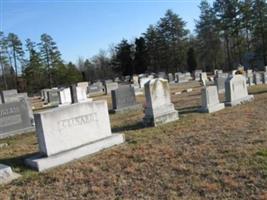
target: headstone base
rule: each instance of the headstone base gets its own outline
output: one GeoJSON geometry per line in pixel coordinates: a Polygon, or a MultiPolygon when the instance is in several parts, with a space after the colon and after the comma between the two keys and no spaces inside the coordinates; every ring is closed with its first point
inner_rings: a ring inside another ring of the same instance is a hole
{"type": "Polygon", "coordinates": [[[17,135],[18,135],[26,133],[34,132],[35,130],[35,128],[33,127],[28,127],[30,128],[26,128],[12,131],[6,132],[2,134],[0,134],[0,139],[1,139],[14,136],[17,135]]]}
{"type": "Polygon", "coordinates": [[[145,116],[143,119],[144,125],[147,126],[153,126],[157,127],[159,125],[174,121],[178,120],[179,119],[178,112],[179,111],[174,110],[173,111],[166,113],[163,114],[159,116],[154,117],[152,116],[145,116]]]}
{"type": "Polygon", "coordinates": [[[254,96],[252,95],[248,95],[247,97],[232,101],[233,102],[225,102],[225,106],[234,106],[244,103],[252,101],[254,98],[254,96]]]}
{"type": "Polygon", "coordinates": [[[219,111],[225,108],[225,105],[222,103],[218,103],[220,104],[210,106],[208,107],[201,107],[199,111],[202,112],[207,113],[211,113],[219,111]]]}
{"type": "Polygon", "coordinates": [[[123,143],[125,139],[123,134],[113,134],[110,136],[96,141],[64,152],[54,155],[47,157],[45,157],[39,154],[25,160],[25,164],[40,172],[64,164],[83,157],[88,155],[93,154],[99,151],[110,147],[116,145],[123,143]]]}
{"type": "Polygon", "coordinates": [[[135,104],[137,105],[128,106],[124,108],[114,109],[113,112],[118,113],[122,113],[133,110],[138,110],[142,108],[142,105],[140,104],[135,104]]]}
{"type": "Polygon", "coordinates": [[[11,167],[8,166],[3,164],[0,164],[0,184],[5,184],[10,182],[15,179],[19,178],[21,176],[18,174],[13,172],[11,168],[11,167]]]}

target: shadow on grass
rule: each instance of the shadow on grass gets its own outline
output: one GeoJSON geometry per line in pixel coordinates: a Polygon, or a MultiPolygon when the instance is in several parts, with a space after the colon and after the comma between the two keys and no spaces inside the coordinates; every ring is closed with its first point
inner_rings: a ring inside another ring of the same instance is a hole
{"type": "Polygon", "coordinates": [[[199,108],[201,107],[197,106],[192,106],[194,107],[187,107],[178,109],[179,115],[182,115],[192,113],[199,113],[199,108]]]}
{"type": "Polygon", "coordinates": [[[134,124],[128,124],[118,127],[112,128],[112,132],[115,133],[126,131],[135,130],[137,130],[145,128],[145,127],[142,121],[138,122],[134,124]]]}
{"type": "Polygon", "coordinates": [[[258,91],[252,92],[254,91],[248,93],[254,95],[255,95],[267,93],[267,90],[260,90],[262,91],[258,91]]]}
{"type": "Polygon", "coordinates": [[[10,166],[12,169],[17,168],[19,168],[21,172],[22,171],[28,170],[31,169],[24,164],[25,159],[34,156],[32,155],[36,155],[36,153],[32,153],[30,154],[23,155],[21,156],[8,158],[0,159],[0,163],[3,164],[10,166]]]}

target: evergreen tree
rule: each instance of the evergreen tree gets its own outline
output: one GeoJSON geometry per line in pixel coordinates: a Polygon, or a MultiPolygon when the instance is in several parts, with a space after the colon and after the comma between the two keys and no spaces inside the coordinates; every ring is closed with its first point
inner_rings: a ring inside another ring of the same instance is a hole
{"type": "Polygon", "coordinates": [[[187,61],[189,72],[190,72],[192,73],[195,69],[196,71],[197,66],[197,62],[196,60],[194,48],[190,47],[187,53],[187,61]]]}
{"type": "Polygon", "coordinates": [[[148,55],[145,40],[143,37],[139,37],[141,38],[136,38],[135,43],[134,63],[134,73],[140,74],[145,72],[147,70],[148,62],[148,55]]]}
{"type": "Polygon", "coordinates": [[[2,88],[8,89],[8,87],[6,77],[5,69],[8,64],[8,56],[7,47],[8,43],[7,45],[7,40],[4,35],[4,33],[0,31],[0,62],[1,72],[1,76],[3,81],[3,85],[2,88]]]}

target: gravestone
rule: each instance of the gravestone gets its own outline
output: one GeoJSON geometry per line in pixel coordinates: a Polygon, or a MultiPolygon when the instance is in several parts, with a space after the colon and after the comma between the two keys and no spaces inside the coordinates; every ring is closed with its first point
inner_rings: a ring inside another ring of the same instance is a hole
{"type": "Polygon", "coordinates": [[[186,72],[185,74],[187,82],[188,80],[189,82],[192,78],[190,72],[186,72]]]}
{"type": "Polygon", "coordinates": [[[267,72],[265,72],[262,74],[263,78],[263,83],[266,84],[267,84],[267,72]]]}
{"type": "Polygon", "coordinates": [[[47,93],[48,97],[48,101],[49,105],[54,106],[58,106],[60,102],[59,97],[58,90],[52,89],[53,90],[49,90],[47,93]]]}
{"type": "Polygon", "coordinates": [[[216,86],[210,86],[203,88],[201,92],[201,105],[202,105],[200,109],[201,112],[205,112],[210,113],[216,112],[225,108],[224,104],[219,102],[219,100],[217,88],[216,86]]]}
{"type": "Polygon", "coordinates": [[[76,84],[72,84],[70,87],[71,96],[72,104],[77,103],[78,103],[77,92],[76,88],[76,84]]]}
{"type": "Polygon", "coordinates": [[[100,84],[93,83],[95,84],[93,84],[88,87],[88,93],[89,97],[91,97],[103,95],[106,93],[105,88],[102,84],[102,82],[100,86],[100,84]]]}
{"type": "Polygon", "coordinates": [[[250,101],[254,99],[254,96],[252,95],[248,95],[247,85],[246,82],[246,78],[242,75],[233,75],[235,76],[231,76],[226,80],[225,85],[225,105],[228,106],[234,106],[245,102],[250,101]]]}
{"type": "Polygon", "coordinates": [[[106,93],[107,94],[111,94],[112,89],[113,90],[116,90],[118,87],[118,83],[116,82],[108,82],[110,83],[105,83],[106,93]]]}
{"type": "Polygon", "coordinates": [[[140,87],[139,83],[139,79],[137,75],[134,75],[132,79],[134,88],[139,88],[140,87]]]}
{"type": "Polygon", "coordinates": [[[142,88],[144,88],[145,84],[152,79],[148,77],[143,77],[139,79],[141,89],[142,88]]]}
{"type": "Polygon", "coordinates": [[[148,126],[150,125],[155,126],[177,120],[179,119],[178,114],[178,112],[174,109],[174,105],[171,103],[170,94],[170,90],[169,85],[167,80],[163,79],[155,79],[151,80],[145,84],[145,90],[146,104],[145,111],[144,124],[148,126]]]}
{"type": "Polygon", "coordinates": [[[194,73],[194,80],[199,81],[200,79],[200,75],[202,72],[202,70],[195,70],[194,73]]]}
{"type": "Polygon", "coordinates": [[[262,84],[262,77],[260,73],[258,72],[254,72],[254,83],[257,85],[262,84]]]}
{"type": "Polygon", "coordinates": [[[208,81],[207,73],[206,72],[202,72],[201,74],[200,72],[200,81],[204,84],[202,85],[206,85],[206,84],[208,81]]]}
{"type": "Polygon", "coordinates": [[[3,104],[0,105],[0,138],[3,138],[15,135],[34,131],[34,127],[32,126],[32,122],[30,117],[29,114],[27,103],[24,101],[20,101],[18,102],[14,102],[3,104]]]}
{"type": "Polygon", "coordinates": [[[61,89],[59,92],[59,97],[60,105],[62,106],[66,105],[70,105],[72,103],[71,94],[70,88],[63,88],[65,89],[61,89]]]}
{"type": "Polygon", "coordinates": [[[117,89],[112,91],[111,90],[113,111],[118,112],[124,112],[124,111],[140,109],[141,107],[141,105],[136,102],[135,92],[134,88],[128,85],[124,85],[126,86],[121,86],[117,89]]]}
{"type": "Polygon", "coordinates": [[[169,83],[174,83],[174,78],[172,73],[169,73],[168,75],[168,79],[169,83]]]}
{"type": "Polygon", "coordinates": [[[0,185],[2,184],[6,184],[10,182],[15,179],[19,178],[21,176],[18,174],[13,172],[11,168],[11,167],[8,166],[3,164],[0,164],[0,185]]]}
{"type": "Polygon", "coordinates": [[[187,74],[180,73],[176,73],[176,77],[177,83],[181,83],[188,82],[186,75],[187,74]]]}
{"type": "Polygon", "coordinates": [[[7,99],[11,96],[13,96],[19,93],[17,91],[16,89],[12,89],[10,90],[5,90],[1,91],[1,99],[3,103],[7,103],[8,102],[7,99]]]}
{"type": "Polygon", "coordinates": [[[82,89],[86,92],[86,96],[87,94],[89,83],[90,82],[78,82],[77,85],[77,87],[84,88],[82,89]]]}
{"type": "Polygon", "coordinates": [[[38,171],[42,171],[80,158],[87,155],[95,153],[101,150],[124,142],[124,134],[112,134],[111,131],[110,122],[108,112],[107,101],[94,101],[92,102],[87,102],[69,105],[69,106],[60,107],[40,112],[35,114],[36,129],[39,147],[39,153],[30,158],[26,159],[25,163],[38,171]]]}
{"type": "Polygon", "coordinates": [[[164,72],[159,72],[158,74],[158,78],[160,78],[165,79],[166,77],[166,73],[164,72]]]}
{"type": "Polygon", "coordinates": [[[215,83],[217,87],[218,93],[224,93],[225,91],[225,81],[227,80],[228,76],[228,74],[226,73],[221,73],[220,75],[219,73],[215,79],[215,83]]]}
{"type": "Polygon", "coordinates": [[[76,86],[78,87],[76,87],[77,97],[78,103],[89,101],[89,99],[87,97],[87,88],[83,87],[76,86]]]}

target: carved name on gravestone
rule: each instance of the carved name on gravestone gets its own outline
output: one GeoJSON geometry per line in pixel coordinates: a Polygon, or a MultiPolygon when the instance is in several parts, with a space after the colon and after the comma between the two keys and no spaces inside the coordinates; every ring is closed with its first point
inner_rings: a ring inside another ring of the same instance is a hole
{"type": "Polygon", "coordinates": [[[0,138],[2,138],[18,134],[20,134],[33,131],[34,127],[32,126],[32,122],[30,117],[27,105],[25,101],[21,101],[19,102],[14,102],[3,104],[0,105],[0,138]]]}
{"type": "Polygon", "coordinates": [[[174,121],[179,119],[178,114],[178,112],[174,109],[174,105],[171,103],[170,94],[170,90],[169,85],[167,80],[163,79],[153,79],[145,84],[145,92],[146,102],[144,122],[145,125],[150,125],[155,126],[169,122],[174,121]]]}
{"type": "Polygon", "coordinates": [[[234,106],[240,104],[244,102],[250,101],[254,99],[254,96],[252,95],[248,95],[246,80],[245,76],[241,75],[233,75],[235,76],[231,76],[226,80],[225,85],[225,105],[228,106],[234,106]]]}
{"type": "Polygon", "coordinates": [[[107,105],[106,101],[95,101],[93,102],[87,102],[75,104],[68,106],[60,107],[38,113],[35,114],[36,129],[40,153],[25,161],[27,164],[39,171],[41,171],[60,165],[82,157],[96,152],[108,147],[125,142],[123,134],[112,134],[110,124],[107,105]]]}
{"type": "Polygon", "coordinates": [[[141,107],[141,105],[136,103],[136,100],[134,88],[128,85],[124,85],[126,86],[121,86],[117,89],[112,91],[111,96],[112,94],[112,103],[113,111],[117,112],[121,112],[123,111],[140,109],[141,107]]]}
{"type": "Polygon", "coordinates": [[[209,86],[204,88],[203,88],[201,92],[201,101],[202,105],[200,109],[201,112],[205,112],[209,113],[216,112],[225,108],[224,104],[219,102],[219,100],[217,88],[216,86],[209,86]]]}

